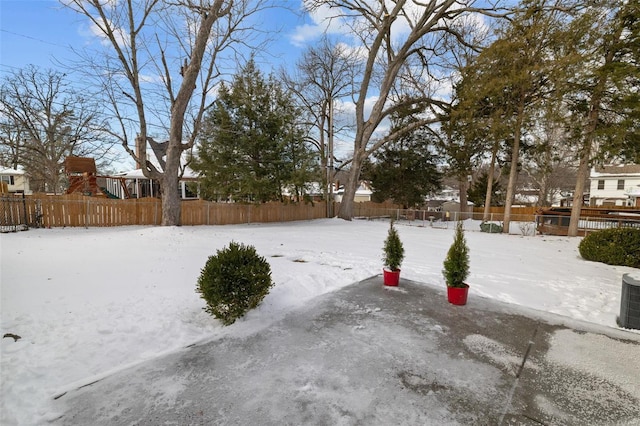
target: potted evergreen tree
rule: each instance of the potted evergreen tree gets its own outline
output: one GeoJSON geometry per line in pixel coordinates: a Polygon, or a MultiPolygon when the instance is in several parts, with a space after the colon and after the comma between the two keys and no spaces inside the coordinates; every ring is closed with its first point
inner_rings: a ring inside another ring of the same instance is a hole
{"type": "Polygon", "coordinates": [[[388,286],[398,286],[399,283],[400,269],[401,264],[404,258],[404,247],[394,226],[393,219],[390,223],[388,234],[384,244],[384,254],[383,259],[385,266],[383,269],[383,274],[384,284],[388,286]]]}
{"type": "Polygon", "coordinates": [[[444,262],[443,274],[447,287],[448,301],[453,304],[458,305],[465,305],[467,300],[468,290],[469,286],[465,282],[469,274],[469,250],[466,244],[464,234],[462,220],[457,223],[453,244],[450,247],[444,262]]]}

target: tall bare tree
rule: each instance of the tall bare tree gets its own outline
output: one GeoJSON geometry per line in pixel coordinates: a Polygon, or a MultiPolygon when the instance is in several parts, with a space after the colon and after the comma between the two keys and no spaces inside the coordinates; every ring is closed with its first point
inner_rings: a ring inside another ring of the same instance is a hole
{"type": "Polygon", "coordinates": [[[68,155],[90,156],[97,160],[98,165],[108,163],[116,158],[117,154],[113,148],[116,142],[110,135],[109,126],[100,111],[99,105],[91,96],[72,87],[67,76],[63,73],[51,70],[42,70],[34,66],[28,66],[7,76],[0,88],[0,151],[4,160],[12,167],[22,166],[29,175],[32,189],[38,191],[47,191],[57,193],[62,190],[63,176],[62,164],[68,155]]]}
{"type": "Polygon", "coordinates": [[[132,0],[107,1],[103,0],[59,0],[65,5],[88,18],[94,31],[102,37],[106,52],[96,55],[94,51],[84,56],[84,62],[101,81],[104,93],[111,105],[111,112],[120,125],[119,135],[124,149],[141,165],[144,176],[160,181],[162,202],[162,225],[179,225],[181,210],[178,188],[178,179],[182,170],[181,159],[183,152],[193,147],[205,112],[211,107],[216,83],[226,66],[235,67],[235,55],[239,55],[254,42],[257,29],[250,18],[269,6],[270,0],[132,0]],[[146,158],[147,142],[159,156],[160,169],[146,158]],[[162,142],[156,141],[152,134],[161,132],[168,138],[162,142]],[[130,147],[132,138],[139,141],[136,151],[130,147]],[[149,130],[155,125],[160,127],[156,132],[149,130]]]}
{"type": "Polygon", "coordinates": [[[535,140],[532,149],[523,153],[522,160],[522,171],[526,177],[538,191],[538,199],[536,205],[543,207],[551,206],[560,194],[570,192],[576,181],[575,147],[569,143],[569,137],[566,127],[562,122],[562,115],[566,115],[566,111],[562,112],[561,104],[549,102],[546,109],[542,111],[530,133],[531,138],[535,140]]]}
{"type": "MultiPolygon", "coordinates": [[[[346,136],[353,128],[352,122],[344,120],[344,112],[341,100],[352,96],[357,83],[357,76],[359,75],[360,63],[346,45],[331,40],[325,35],[317,45],[308,48],[296,64],[296,68],[292,74],[283,71],[283,76],[292,93],[296,94],[305,111],[312,130],[309,135],[309,142],[318,149],[322,174],[322,183],[325,198],[329,200],[331,196],[328,183],[333,182],[337,162],[341,167],[345,163],[335,155],[335,139],[346,136]]],[[[327,203],[327,216],[334,216],[333,203],[327,203]]]]}
{"type": "MultiPolygon", "coordinates": [[[[292,75],[283,71],[283,77],[291,91],[296,95],[307,113],[310,126],[316,130],[310,134],[310,141],[317,149],[320,155],[320,165],[323,172],[322,180],[325,198],[329,197],[327,186],[333,181],[334,169],[334,139],[336,134],[352,128],[348,123],[336,124],[336,117],[340,112],[336,107],[336,103],[344,97],[351,97],[357,84],[357,77],[360,63],[348,49],[346,45],[333,42],[325,35],[318,44],[306,50],[296,65],[296,69],[292,75]]],[[[328,216],[333,216],[332,203],[328,203],[328,216]]]]}
{"type": "Polygon", "coordinates": [[[493,6],[476,6],[474,1],[464,2],[452,0],[426,2],[418,0],[398,0],[391,2],[384,0],[310,0],[306,3],[311,10],[326,7],[337,13],[332,19],[340,19],[351,29],[353,37],[358,39],[359,48],[364,53],[363,70],[358,90],[354,97],[356,126],[353,155],[349,176],[338,216],[348,220],[352,219],[354,198],[364,160],[385,143],[424,125],[437,122],[436,115],[443,103],[440,93],[443,65],[449,55],[448,44],[454,39],[456,43],[473,44],[468,28],[478,21],[473,19],[475,14],[496,15],[497,8],[493,6]],[[375,133],[379,125],[395,111],[410,106],[426,111],[422,119],[384,137],[376,138],[375,133]],[[370,100],[373,105],[368,109],[370,100]]]}

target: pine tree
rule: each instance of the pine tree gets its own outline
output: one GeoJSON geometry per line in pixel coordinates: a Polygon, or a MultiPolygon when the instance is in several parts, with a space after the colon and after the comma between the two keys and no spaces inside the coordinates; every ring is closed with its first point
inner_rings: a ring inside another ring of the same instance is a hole
{"type": "Polygon", "coordinates": [[[572,211],[568,232],[569,236],[577,236],[585,186],[593,163],[623,157],[631,161],[640,160],[640,96],[638,92],[640,77],[640,6],[639,0],[598,0],[590,3],[583,13],[570,24],[574,39],[564,47],[575,57],[571,67],[566,67],[566,80],[563,89],[565,100],[571,113],[568,122],[575,143],[579,150],[579,162],[572,206],[572,211]]]}
{"type": "Polygon", "coordinates": [[[383,260],[385,265],[392,271],[398,271],[404,258],[404,248],[396,229],[395,229],[393,221],[391,221],[387,237],[384,244],[384,255],[383,260]]]}
{"type": "MultiPolygon", "coordinates": [[[[483,206],[485,202],[489,178],[489,174],[485,170],[471,186],[468,192],[468,200],[472,202],[477,206],[483,206]]],[[[501,193],[502,188],[499,180],[494,178],[491,186],[492,194],[490,198],[492,207],[502,205],[503,201],[503,197],[501,193]]]]}
{"type": "Polygon", "coordinates": [[[469,274],[469,250],[464,235],[463,226],[463,222],[459,221],[457,225],[453,243],[450,248],[445,259],[443,273],[447,286],[461,288],[466,286],[465,281],[469,274]]]}
{"type": "Polygon", "coordinates": [[[230,86],[221,85],[215,105],[205,121],[198,147],[198,153],[193,163],[193,169],[201,173],[201,191],[205,199],[232,199],[238,201],[252,201],[263,202],[284,199],[285,190],[292,190],[298,195],[302,195],[305,184],[315,180],[316,162],[311,150],[304,142],[305,129],[298,121],[300,115],[290,96],[273,77],[265,78],[256,67],[255,62],[251,59],[234,79],[230,86]]]}
{"type": "MultiPolygon", "coordinates": [[[[366,161],[363,167],[363,177],[371,181],[373,192],[372,199],[376,202],[383,202],[389,200],[406,208],[410,208],[423,205],[426,196],[440,189],[442,176],[438,169],[438,160],[435,154],[435,143],[432,136],[422,129],[417,129],[386,145],[380,150],[374,154],[375,162],[366,161]]],[[[392,132],[415,121],[411,114],[404,117],[394,117],[392,132]]]]}

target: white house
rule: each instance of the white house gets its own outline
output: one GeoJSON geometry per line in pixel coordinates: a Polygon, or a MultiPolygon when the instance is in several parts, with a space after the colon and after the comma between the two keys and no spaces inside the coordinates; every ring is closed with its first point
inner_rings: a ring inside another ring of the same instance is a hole
{"type": "Polygon", "coordinates": [[[32,194],[29,184],[29,179],[25,172],[21,170],[0,167],[0,192],[17,193],[23,193],[28,195],[32,194]]]}
{"type": "MultiPolygon", "coordinates": [[[[145,177],[141,169],[138,169],[109,176],[100,177],[105,181],[102,184],[110,196],[123,199],[129,198],[160,197],[160,186],[158,182],[145,177]]],[[[197,190],[193,193],[193,186],[197,186],[198,178],[197,174],[187,166],[182,176],[179,181],[179,193],[181,199],[198,199],[197,190]],[[196,185],[189,185],[191,183],[196,185]]]]}
{"type": "MultiPolygon", "coordinates": [[[[368,182],[365,181],[361,181],[356,191],[354,198],[354,202],[370,202],[373,192],[368,182]]],[[[334,192],[334,200],[337,202],[342,202],[343,196],[345,191],[342,185],[338,190],[334,192]]]]}
{"type": "Polygon", "coordinates": [[[614,165],[610,166],[605,166],[592,169],[590,176],[590,206],[635,206],[640,207],[640,165],[614,165]]]}

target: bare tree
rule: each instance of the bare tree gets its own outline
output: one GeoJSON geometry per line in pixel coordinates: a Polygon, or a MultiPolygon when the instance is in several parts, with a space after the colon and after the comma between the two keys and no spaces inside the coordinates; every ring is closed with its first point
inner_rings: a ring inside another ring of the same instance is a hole
{"type": "Polygon", "coordinates": [[[358,90],[354,97],[356,129],[354,140],[354,150],[349,177],[338,216],[349,221],[353,214],[353,202],[363,162],[373,152],[388,141],[430,123],[435,123],[443,103],[441,93],[442,63],[447,61],[448,50],[444,47],[453,39],[460,43],[472,43],[466,36],[468,27],[474,23],[473,14],[496,14],[496,6],[475,7],[473,2],[461,2],[454,0],[427,3],[417,0],[398,0],[391,3],[385,0],[311,0],[306,3],[313,10],[324,6],[337,11],[334,19],[340,19],[349,27],[364,53],[363,70],[358,90]],[[382,121],[395,111],[409,106],[426,111],[422,119],[375,141],[375,132],[382,121]],[[419,93],[419,96],[397,96],[408,93],[419,93]],[[367,103],[373,99],[373,104],[368,112],[367,103]]]}
{"type": "Polygon", "coordinates": [[[66,157],[72,155],[94,157],[99,165],[105,165],[118,156],[112,149],[116,142],[110,135],[109,127],[92,96],[71,87],[65,74],[51,70],[41,70],[32,65],[11,74],[4,80],[0,89],[0,148],[4,158],[12,167],[23,166],[30,177],[32,188],[37,191],[48,191],[56,193],[62,190],[62,165],[66,157]]]}
{"type": "MultiPolygon", "coordinates": [[[[321,169],[324,170],[322,180],[325,198],[329,198],[327,183],[332,184],[334,172],[334,136],[342,131],[352,129],[348,124],[342,124],[336,125],[336,116],[340,113],[336,109],[336,101],[353,95],[359,68],[359,61],[348,50],[345,45],[333,43],[325,36],[318,45],[307,49],[296,65],[296,73],[291,76],[283,71],[283,77],[288,87],[298,98],[308,115],[310,126],[316,130],[309,138],[311,143],[316,147],[320,155],[321,169]]],[[[332,204],[328,202],[328,216],[333,216],[331,209],[332,204]]]]}
{"type": "Polygon", "coordinates": [[[548,103],[549,107],[544,116],[539,118],[537,124],[530,132],[531,137],[535,139],[535,143],[532,149],[522,154],[522,172],[538,190],[538,197],[537,206],[551,206],[555,198],[563,192],[570,192],[576,180],[576,165],[574,148],[568,142],[569,136],[567,131],[559,119],[557,110],[562,110],[554,103],[548,103]]]}
{"type": "Polygon", "coordinates": [[[87,17],[107,47],[105,55],[87,54],[84,59],[101,81],[104,93],[111,105],[111,112],[121,126],[118,134],[125,149],[140,165],[145,176],[160,181],[162,201],[162,225],[180,225],[181,208],[177,181],[182,171],[181,159],[183,152],[193,147],[205,112],[211,107],[216,83],[226,66],[235,67],[237,56],[250,46],[257,31],[256,24],[249,18],[268,7],[269,0],[125,0],[115,1],[93,0],[60,0],[65,5],[87,17]],[[146,158],[147,142],[159,158],[160,169],[146,158]],[[152,125],[168,138],[161,143],[153,137],[152,125]],[[137,139],[136,151],[130,147],[130,139],[137,139]]]}

